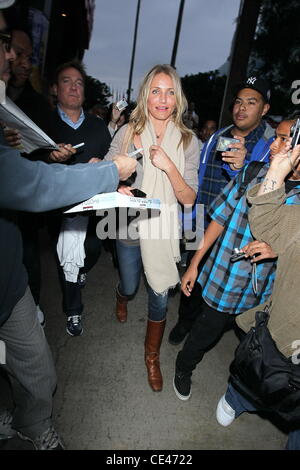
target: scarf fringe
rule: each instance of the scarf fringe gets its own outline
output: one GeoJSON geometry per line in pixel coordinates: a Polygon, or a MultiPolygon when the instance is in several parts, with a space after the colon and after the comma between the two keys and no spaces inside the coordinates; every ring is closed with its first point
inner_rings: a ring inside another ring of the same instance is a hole
{"type": "Polygon", "coordinates": [[[180,282],[179,280],[176,284],[171,286],[162,292],[161,293],[155,292],[153,289],[153,293],[158,296],[164,296],[168,295],[169,290],[173,289],[177,288],[176,287],[180,282]]]}

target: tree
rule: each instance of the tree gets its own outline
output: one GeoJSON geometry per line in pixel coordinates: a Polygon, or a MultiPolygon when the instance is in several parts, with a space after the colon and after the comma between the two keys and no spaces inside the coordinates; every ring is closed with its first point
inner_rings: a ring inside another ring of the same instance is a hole
{"type": "Polygon", "coordinates": [[[270,80],[272,87],[271,114],[276,114],[285,115],[295,110],[291,98],[292,90],[291,86],[294,80],[300,79],[300,30],[299,26],[300,10],[300,4],[299,0],[291,0],[287,1],[277,0],[263,0],[255,38],[253,47],[249,62],[249,75],[256,71],[262,76],[270,80]]]}
{"type": "Polygon", "coordinates": [[[223,96],[226,80],[226,76],[220,76],[217,70],[208,72],[192,75],[187,75],[182,78],[182,84],[187,100],[195,103],[195,110],[202,122],[208,118],[218,120],[222,103],[223,96]]]}
{"type": "Polygon", "coordinates": [[[96,104],[100,104],[104,106],[108,106],[109,102],[108,98],[109,99],[112,95],[108,86],[104,83],[90,76],[87,75],[85,85],[85,101],[84,106],[87,110],[91,108],[96,104]]]}

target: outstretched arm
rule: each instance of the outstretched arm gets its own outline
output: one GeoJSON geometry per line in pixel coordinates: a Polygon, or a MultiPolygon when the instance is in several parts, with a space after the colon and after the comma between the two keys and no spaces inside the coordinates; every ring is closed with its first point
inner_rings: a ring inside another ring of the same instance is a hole
{"type": "Polygon", "coordinates": [[[32,162],[25,159],[16,151],[4,146],[0,146],[0,208],[37,212],[52,210],[86,200],[98,193],[111,192],[116,190],[119,182],[119,174],[128,177],[135,169],[136,162],[128,157],[117,157],[116,162],[101,162],[92,165],[80,164],[69,166],[58,164],[48,165],[40,161],[32,162]]]}
{"type": "Polygon", "coordinates": [[[211,221],[205,232],[203,239],[201,240],[199,249],[195,253],[187,270],[183,276],[181,283],[181,290],[186,296],[190,296],[194,286],[196,280],[198,276],[198,267],[200,262],[209,249],[224,230],[223,226],[214,221],[211,221]]]}

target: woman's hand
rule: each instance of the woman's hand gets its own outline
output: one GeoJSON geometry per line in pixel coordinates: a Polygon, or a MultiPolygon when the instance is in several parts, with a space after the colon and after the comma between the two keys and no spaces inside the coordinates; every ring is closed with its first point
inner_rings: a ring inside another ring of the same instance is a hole
{"type": "Polygon", "coordinates": [[[291,138],[289,138],[285,143],[284,147],[282,151],[272,156],[272,159],[268,170],[265,177],[258,190],[257,195],[260,196],[276,190],[280,188],[284,183],[285,179],[290,173],[294,173],[298,179],[300,175],[300,171],[296,168],[299,166],[300,158],[300,145],[295,146],[293,150],[290,150],[291,138]]]}
{"type": "Polygon", "coordinates": [[[198,276],[198,269],[191,264],[185,273],[182,278],[181,285],[181,289],[182,293],[188,297],[190,296],[194,286],[196,280],[198,276]]]}
{"type": "Polygon", "coordinates": [[[277,154],[273,156],[270,166],[270,170],[275,171],[279,174],[285,177],[298,166],[300,159],[300,145],[295,146],[294,149],[290,150],[291,144],[291,137],[286,142],[282,151],[277,154]]]}
{"type": "Polygon", "coordinates": [[[130,196],[134,196],[133,195],[131,192],[134,188],[130,186],[121,185],[120,187],[119,185],[118,192],[120,192],[122,194],[130,196]]]}
{"type": "Polygon", "coordinates": [[[152,145],[149,149],[151,163],[157,168],[167,173],[171,170],[174,164],[165,152],[160,146],[156,145],[152,145]]]}
{"type": "Polygon", "coordinates": [[[237,149],[235,150],[231,150],[226,152],[222,152],[222,160],[227,163],[235,170],[241,169],[244,165],[245,159],[247,152],[247,150],[245,146],[245,141],[244,137],[240,136],[234,136],[234,138],[239,140],[240,141],[236,143],[230,144],[230,148],[233,149],[237,149]]]}
{"type": "Polygon", "coordinates": [[[110,123],[111,123],[115,126],[117,126],[117,124],[120,118],[121,113],[116,106],[116,104],[113,104],[111,115],[110,123]]]}
{"type": "Polygon", "coordinates": [[[252,242],[251,242],[242,248],[241,251],[245,252],[245,258],[252,258],[251,263],[255,262],[255,263],[262,260],[267,259],[277,258],[277,256],[272,249],[271,246],[266,243],[261,241],[256,240],[252,242]]]}

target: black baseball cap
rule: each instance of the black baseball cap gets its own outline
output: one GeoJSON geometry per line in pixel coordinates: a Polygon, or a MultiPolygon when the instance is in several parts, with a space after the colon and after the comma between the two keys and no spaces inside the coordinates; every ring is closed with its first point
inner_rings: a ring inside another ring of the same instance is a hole
{"type": "Polygon", "coordinates": [[[235,89],[235,93],[238,93],[241,89],[248,88],[253,89],[260,93],[263,97],[267,104],[270,100],[271,94],[270,85],[268,81],[264,79],[259,78],[255,75],[251,75],[253,76],[248,77],[245,81],[237,85],[235,89]]]}

